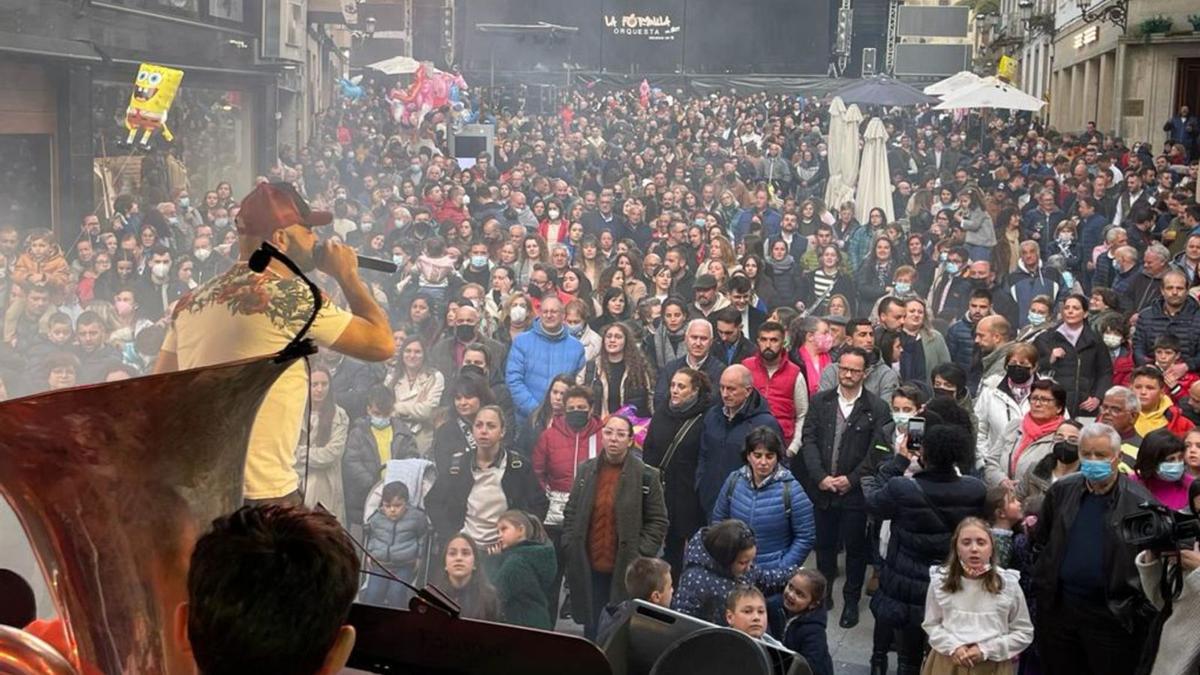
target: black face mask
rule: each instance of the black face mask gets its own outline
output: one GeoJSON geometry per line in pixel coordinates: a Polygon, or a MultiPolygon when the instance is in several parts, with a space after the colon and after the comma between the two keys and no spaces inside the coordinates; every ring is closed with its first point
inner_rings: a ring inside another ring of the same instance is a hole
{"type": "Polygon", "coordinates": [[[564,413],[565,423],[572,429],[578,431],[583,429],[587,424],[590,417],[589,411],[584,410],[580,411],[568,411],[564,413]]]}
{"type": "Polygon", "coordinates": [[[464,343],[468,343],[474,341],[476,334],[476,327],[472,325],[461,324],[454,327],[455,336],[458,341],[464,343]]]}
{"type": "Polygon", "coordinates": [[[543,290],[538,286],[532,283],[530,283],[527,288],[527,294],[532,298],[537,299],[541,299],[543,296],[543,290]]]}
{"type": "Polygon", "coordinates": [[[943,389],[939,388],[934,388],[933,391],[934,396],[940,398],[952,399],[956,398],[957,392],[956,390],[943,389]]]}
{"type": "Polygon", "coordinates": [[[1053,447],[1053,455],[1058,462],[1065,464],[1072,464],[1078,461],[1079,457],[1078,445],[1072,445],[1064,441],[1059,441],[1053,447]]]}
{"type": "Polygon", "coordinates": [[[1032,376],[1032,369],[1028,367],[1014,364],[1010,364],[1006,368],[1007,377],[1013,382],[1017,384],[1022,385],[1029,381],[1032,376]]]}

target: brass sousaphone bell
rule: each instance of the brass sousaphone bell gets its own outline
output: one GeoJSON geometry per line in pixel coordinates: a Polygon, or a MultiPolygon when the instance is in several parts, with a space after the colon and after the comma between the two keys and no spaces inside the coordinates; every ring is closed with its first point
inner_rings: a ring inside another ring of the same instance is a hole
{"type": "MultiPolygon", "coordinates": [[[[8,500],[26,532],[65,626],[68,672],[159,675],[193,672],[194,665],[173,640],[173,611],[186,597],[186,572],[193,542],[214,518],[240,507],[247,442],[259,407],[272,384],[296,359],[268,357],[31,396],[0,404],[0,493],[8,500]]],[[[43,642],[18,631],[0,628],[0,673],[63,673],[43,642]]]]}

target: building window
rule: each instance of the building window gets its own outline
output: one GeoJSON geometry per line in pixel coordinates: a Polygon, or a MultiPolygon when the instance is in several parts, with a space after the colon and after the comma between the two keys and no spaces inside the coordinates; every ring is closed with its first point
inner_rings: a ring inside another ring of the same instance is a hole
{"type": "Polygon", "coordinates": [[[195,15],[198,11],[197,6],[198,0],[158,0],[159,5],[171,10],[195,15]]]}
{"type": "Polygon", "coordinates": [[[299,47],[301,43],[305,21],[305,9],[302,3],[292,2],[289,5],[289,15],[287,29],[287,36],[286,41],[288,46],[299,47]]]}
{"type": "Polygon", "coordinates": [[[212,17],[241,23],[244,21],[244,9],[243,4],[244,0],[209,0],[209,13],[212,17]]]}

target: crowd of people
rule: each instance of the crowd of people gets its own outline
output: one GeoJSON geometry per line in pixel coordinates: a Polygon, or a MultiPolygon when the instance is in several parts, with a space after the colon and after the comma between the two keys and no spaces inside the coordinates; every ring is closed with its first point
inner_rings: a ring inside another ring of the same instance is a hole
{"type": "MultiPolygon", "coordinates": [[[[402,607],[409,595],[392,577],[438,583],[470,616],[551,630],[568,616],[601,644],[635,598],[669,607],[795,650],[819,673],[833,672],[825,635],[830,611],[843,629],[857,626],[864,592],[874,621],[872,673],[886,673],[895,650],[898,672],[1195,673],[1200,656],[1195,640],[1169,641],[1199,626],[1187,610],[1158,621],[1160,570],[1181,568],[1187,580],[1177,604],[1194,598],[1200,552],[1138,551],[1113,526],[1151,502],[1195,512],[1200,501],[1200,217],[1195,146],[1132,143],[1096,130],[1054,131],[1022,117],[967,120],[923,108],[878,111],[888,128],[895,220],[851,202],[825,204],[827,105],[790,95],[681,95],[646,101],[633,92],[575,91],[555,115],[480,111],[496,127],[496,149],[461,164],[443,154],[446,122],[432,117],[418,132],[393,126],[381,83],[366,82],[366,95],[325,112],[313,146],[284,152],[261,182],[284,183],[334,217],[322,236],[399,266],[395,274],[361,271],[366,291],[391,322],[395,353],[379,364],[323,349],[311,364],[309,432],[295,450],[295,469],[305,504],[323,506],[361,541],[371,558],[361,601],[402,607]],[[1139,660],[1148,635],[1156,651],[1139,660]]],[[[63,245],[48,231],[0,223],[5,320],[0,369],[5,397],[150,373],[181,303],[195,307],[208,282],[245,263],[235,226],[245,206],[225,182],[202,195],[187,191],[119,196],[109,216],[88,215],[76,240],[63,245]]],[[[336,305],[346,300],[346,279],[317,275],[336,305]]],[[[287,300],[247,288],[241,308],[287,300]]]]}

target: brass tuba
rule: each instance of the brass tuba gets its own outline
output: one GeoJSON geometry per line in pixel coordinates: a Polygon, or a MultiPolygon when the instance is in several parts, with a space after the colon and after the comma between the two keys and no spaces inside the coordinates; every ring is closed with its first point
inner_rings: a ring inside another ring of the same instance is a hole
{"type": "MultiPolygon", "coordinates": [[[[174,610],[186,597],[186,570],[196,536],[216,517],[241,506],[246,446],[259,406],[273,383],[295,360],[268,356],[233,363],[42,394],[0,403],[0,493],[8,500],[27,534],[65,628],[67,659],[76,673],[135,673],[153,675],[195,672],[192,660],[178,648],[173,637],[174,610]]],[[[42,642],[0,631],[0,673],[61,673],[40,667],[42,642]]]]}

